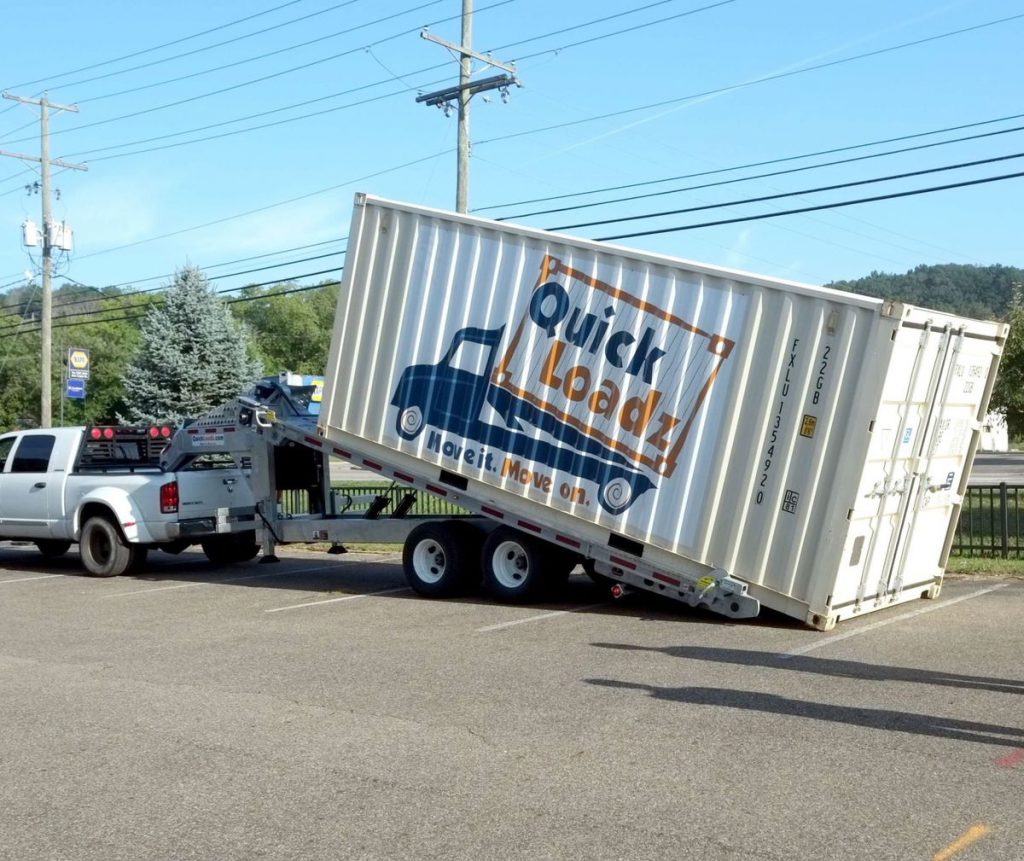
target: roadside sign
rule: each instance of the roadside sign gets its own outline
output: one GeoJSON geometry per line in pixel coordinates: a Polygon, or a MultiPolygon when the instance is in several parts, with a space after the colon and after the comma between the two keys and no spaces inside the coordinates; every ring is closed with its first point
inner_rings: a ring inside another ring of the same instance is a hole
{"type": "Polygon", "coordinates": [[[86,395],[86,387],[84,379],[71,378],[67,380],[66,397],[70,399],[85,399],[86,395]]]}
{"type": "Polygon", "coordinates": [[[88,349],[77,347],[69,347],[67,358],[68,380],[87,380],[90,376],[90,355],[88,349]]]}

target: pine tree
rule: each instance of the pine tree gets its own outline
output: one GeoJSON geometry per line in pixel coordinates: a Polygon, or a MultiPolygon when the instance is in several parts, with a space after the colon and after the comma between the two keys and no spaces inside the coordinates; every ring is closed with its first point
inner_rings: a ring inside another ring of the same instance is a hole
{"type": "Polygon", "coordinates": [[[237,326],[228,308],[213,292],[207,279],[197,267],[187,266],[177,272],[160,305],[151,309],[141,323],[142,342],[139,354],[123,375],[125,412],[118,419],[130,424],[180,423],[234,397],[261,375],[260,364],[250,356],[244,333],[237,326]]]}

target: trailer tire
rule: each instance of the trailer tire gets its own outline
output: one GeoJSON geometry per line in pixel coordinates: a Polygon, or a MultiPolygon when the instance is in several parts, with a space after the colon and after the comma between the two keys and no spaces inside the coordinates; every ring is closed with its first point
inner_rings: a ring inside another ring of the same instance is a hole
{"type": "Polygon", "coordinates": [[[410,532],[403,546],[403,572],[408,585],[421,596],[433,598],[448,597],[465,591],[474,578],[479,582],[479,546],[467,529],[468,525],[449,521],[431,521],[417,526],[410,532]]]}
{"type": "Polygon", "coordinates": [[[146,549],[128,543],[117,526],[109,518],[102,516],[93,516],[88,519],[83,526],[79,542],[80,557],[89,576],[102,577],[118,576],[139,567],[146,557],[146,549]]]}
{"type": "Polygon", "coordinates": [[[550,545],[508,526],[500,526],[487,537],[483,549],[483,565],[485,586],[490,594],[498,600],[509,603],[525,603],[539,598],[557,579],[546,574],[545,566],[551,563],[548,551],[550,545]]]}
{"type": "Polygon", "coordinates": [[[38,550],[45,558],[57,558],[64,555],[69,549],[71,545],[70,541],[51,539],[40,539],[35,542],[38,550]]]}

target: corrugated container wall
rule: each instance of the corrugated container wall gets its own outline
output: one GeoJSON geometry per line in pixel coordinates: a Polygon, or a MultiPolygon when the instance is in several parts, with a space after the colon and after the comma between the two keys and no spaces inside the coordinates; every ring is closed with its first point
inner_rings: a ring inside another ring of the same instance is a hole
{"type": "Polygon", "coordinates": [[[484,484],[494,500],[524,499],[678,557],[740,577],[764,604],[818,625],[936,589],[1006,330],[1002,324],[981,323],[861,296],[746,274],[519,227],[357,196],[331,354],[321,423],[327,437],[357,437],[484,484]]]}

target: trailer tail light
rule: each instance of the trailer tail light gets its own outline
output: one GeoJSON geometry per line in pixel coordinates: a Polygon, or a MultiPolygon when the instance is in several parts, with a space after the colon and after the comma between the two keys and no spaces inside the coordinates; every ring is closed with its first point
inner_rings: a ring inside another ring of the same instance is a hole
{"type": "Polygon", "coordinates": [[[160,486],[160,504],[161,512],[166,514],[177,513],[179,506],[179,498],[178,485],[177,481],[171,481],[160,486]]]}

